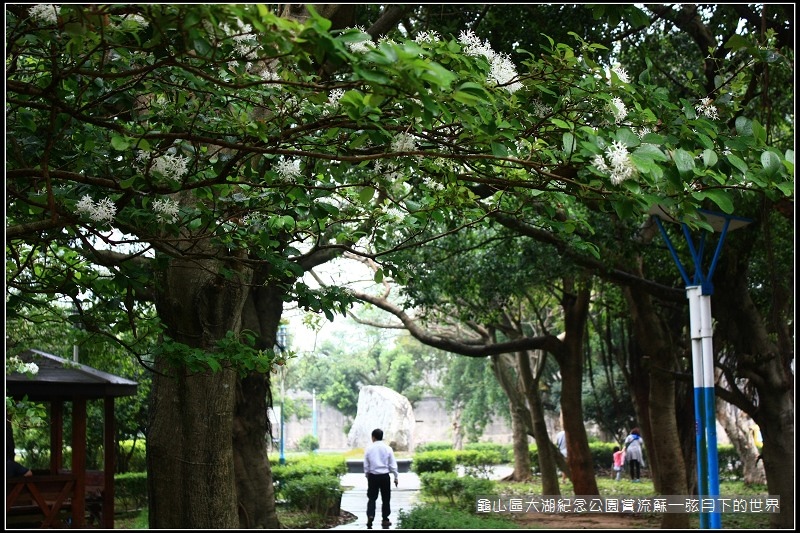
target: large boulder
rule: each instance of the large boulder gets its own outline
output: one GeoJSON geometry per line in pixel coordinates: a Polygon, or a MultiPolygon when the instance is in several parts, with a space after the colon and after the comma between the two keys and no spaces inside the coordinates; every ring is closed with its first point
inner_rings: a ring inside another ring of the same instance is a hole
{"type": "Polygon", "coordinates": [[[372,443],[371,436],[373,429],[379,428],[384,431],[384,441],[392,447],[394,451],[413,451],[413,431],[416,422],[411,404],[406,397],[386,387],[380,386],[365,386],[360,389],[357,410],[357,414],[348,436],[348,445],[352,448],[364,448],[372,443]]]}

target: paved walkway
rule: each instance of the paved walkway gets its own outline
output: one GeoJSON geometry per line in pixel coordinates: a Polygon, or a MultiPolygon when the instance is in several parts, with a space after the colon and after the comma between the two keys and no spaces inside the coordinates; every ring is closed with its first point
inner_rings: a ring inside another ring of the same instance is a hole
{"type": "MultiPolygon", "coordinates": [[[[335,527],[334,530],[366,530],[367,517],[366,513],[367,497],[367,483],[366,476],[362,473],[348,473],[341,477],[341,483],[343,487],[349,487],[342,496],[341,509],[354,514],[357,518],[353,522],[335,527]]],[[[391,501],[391,513],[390,520],[393,524],[387,529],[395,529],[398,514],[400,510],[410,511],[416,503],[420,487],[419,477],[413,472],[399,473],[399,483],[397,488],[392,483],[391,501]]],[[[377,516],[373,526],[375,530],[383,529],[380,525],[381,517],[377,516]]],[[[381,506],[380,496],[375,504],[379,514],[381,506]]]]}

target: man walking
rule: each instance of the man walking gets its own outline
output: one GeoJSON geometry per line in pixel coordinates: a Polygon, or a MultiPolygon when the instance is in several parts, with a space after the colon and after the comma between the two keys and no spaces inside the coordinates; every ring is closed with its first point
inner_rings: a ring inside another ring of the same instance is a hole
{"type": "Polygon", "coordinates": [[[383,432],[380,428],[372,431],[372,443],[366,448],[364,458],[364,471],[367,478],[368,487],[367,494],[368,499],[367,508],[367,528],[371,530],[375,515],[377,497],[380,492],[382,504],[382,527],[387,528],[392,524],[389,520],[390,510],[391,483],[390,474],[394,475],[394,486],[398,487],[399,475],[397,463],[392,448],[383,441],[383,432]]]}

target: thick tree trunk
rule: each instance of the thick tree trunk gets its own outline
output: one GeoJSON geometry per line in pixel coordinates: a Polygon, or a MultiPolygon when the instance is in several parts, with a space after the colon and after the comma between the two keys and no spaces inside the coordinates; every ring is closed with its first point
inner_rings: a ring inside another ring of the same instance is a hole
{"type": "Polygon", "coordinates": [[[781,512],[770,515],[772,528],[794,529],[794,488],[795,484],[794,457],[794,377],[789,365],[794,353],[783,353],[772,340],[762,317],[751,298],[748,288],[747,276],[741,261],[722,261],[719,266],[717,288],[712,303],[714,315],[718,320],[721,336],[735,348],[737,375],[748,379],[757,392],[757,405],[736,405],[746,411],[760,427],[763,439],[762,456],[767,479],[768,494],[780,496],[781,512]]]}
{"type": "MultiPolygon", "coordinates": [[[[565,322],[565,333],[562,343],[562,351],[555,355],[561,371],[562,380],[561,407],[567,444],[567,461],[575,495],[598,495],[599,491],[595,477],[593,460],[588,443],[588,437],[583,420],[582,394],[583,372],[583,342],[590,301],[590,289],[586,287],[579,290],[578,294],[564,300],[565,322]]],[[[570,287],[565,283],[565,292],[569,293],[570,287]]]]}
{"type": "MultiPolygon", "coordinates": [[[[232,441],[232,424],[237,373],[228,367],[215,372],[189,369],[181,356],[159,355],[153,380],[153,401],[147,451],[149,498],[149,528],[154,529],[214,529],[238,527],[232,441]]],[[[165,326],[165,335],[177,342],[207,354],[216,352],[216,342],[230,332],[240,332],[241,317],[251,273],[241,270],[228,278],[219,272],[230,264],[223,260],[184,261],[172,259],[158,275],[156,305],[165,326]]]]}
{"type": "MultiPolygon", "coordinates": [[[[240,528],[256,528],[273,529],[279,527],[271,468],[268,458],[268,447],[271,431],[267,412],[272,406],[269,374],[252,374],[239,380],[237,385],[236,408],[234,415],[234,452],[240,528]]],[[[243,312],[242,328],[257,333],[257,348],[261,350],[273,350],[283,306],[283,292],[277,284],[267,282],[267,272],[258,272],[243,312]]]]}
{"type": "MultiPolygon", "coordinates": [[[[625,288],[624,292],[630,308],[637,343],[643,353],[650,354],[649,395],[647,406],[649,416],[641,421],[640,426],[645,443],[645,448],[656,493],[664,495],[679,495],[689,493],[679,429],[677,425],[675,372],[679,370],[675,349],[665,322],[657,314],[650,295],[625,288]]],[[[662,518],[661,528],[689,528],[688,514],[676,513],[665,513],[662,518]]],[[[673,322],[679,319],[669,319],[673,322]]]]}

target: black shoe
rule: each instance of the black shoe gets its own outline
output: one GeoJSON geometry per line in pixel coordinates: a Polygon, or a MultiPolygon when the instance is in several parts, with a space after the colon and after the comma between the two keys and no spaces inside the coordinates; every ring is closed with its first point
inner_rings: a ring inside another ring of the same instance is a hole
{"type": "Polygon", "coordinates": [[[368,517],[367,524],[367,529],[372,529],[373,521],[373,517],[368,517]]]}
{"type": "Polygon", "coordinates": [[[388,518],[384,518],[386,519],[383,519],[381,524],[383,528],[388,528],[391,524],[391,523],[388,518]]]}

